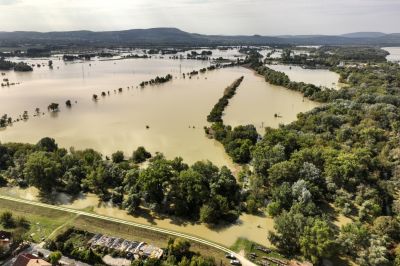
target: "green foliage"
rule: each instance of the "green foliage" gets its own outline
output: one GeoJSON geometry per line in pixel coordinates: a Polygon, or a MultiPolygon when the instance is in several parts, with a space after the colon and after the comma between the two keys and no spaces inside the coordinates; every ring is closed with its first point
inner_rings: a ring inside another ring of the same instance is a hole
{"type": "Polygon", "coordinates": [[[33,68],[26,63],[24,62],[19,62],[14,65],[14,71],[19,72],[28,72],[33,71],[33,68]]]}
{"type": "Polygon", "coordinates": [[[54,152],[58,149],[58,145],[56,144],[55,140],[51,138],[45,137],[46,138],[42,138],[36,145],[37,149],[41,151],[50,152],[54,152]]]}
{"type": "Polygon", "coordinates": [[[225,166],[220,169],[209,162],[198,162],[190,167],[182,163],[180,159],[176,159],[171,161],[167,160],[161,154],[151,159],[147,168],[140,171],[139,175],[125,188],[128,192],[128,196],[124,203],[126,208],[130,211],[135,211],[138,207],[141,198],[144,203],[152,207],[156,210],[170,213],[209,223],[215,223],[221,220],[231,221],[236,219],[238,215],[238,207],[240,200],[239,188],[233,175],[225,166]],[[205,210],[209,210],[205,219],[205,210]]]}
{"type": "MultiPolygon", "coordinates": [[[[212,206],[214,214],[207,219],[208,223],[227,222],[232,222],[237,219],[240,212],[241,204],[240,188],[230,170],[226,167],[218,168],[210,162],[198,162],[189,167],[180,157],[168,161],[162,154],[158,154],[150,160],[148,167],[140,169],[137,165],[120,160],[123,156],[118,152],[114,154],[114,161],[103,160],[101,154],[91,149],[81,151],[60,149],[52,138],[44,138],[35,145],[9,143],[4,145],[0,144],[0,164],[2,173],[12,182],[17,182],[22,185],[29,185],[37,187],[44,198],[54,191],[61,191],[75,196],[81,192],[91,192],[96,194],[104,201],[111,201],[116,205],[122,207],[132,214],[136,212],[142,205],[160,213],[171,214],[191,219],[196,221],[200,219],[200,210],[203,205],[212,206]]],[[[143,147],[138,149],[140,156],[136,157],[149,158],[150,156],[143,147]]],[[[239,134],[245,135],[246,131],[239,134]]]]}
{"type": "Polygon", "coordinates": [[[179,238],[170,238],[167,245],[166,252],[167,256],[163,262],[162,260],[162,265],[167,266],[177,265],[198,266],[212,266],[217,265],[212,257],[205,257],[195,253],[190,250],[191,245],[189,241],[179,238]]]}
{"type": "Polygon", "coordinates": [[[224,109],[228,106],[229,102],[230,99],[235,95],[236,91],[236,90],[240,85],[243,80],[244,77],[242,76],[231,84],[230,86],[225,89],[224,94],[215,105],[208,116],[207,117],[207,121],[209,122],[218,123],[222,123],[222,118],[224,109]]]}
{"type": "Polygon", "coordinates": [[[232,130],[230,126],[226,126],[221,123],[214,123],[210,128],[206,128],[206,130],[212,137],[221,142],[224,146],[226,151],[230,156],[234,162],[244,164],[250,162],[251,158],[251,152],[258,138],[258,134],[255,127],[252,125],[240,126],[236,127],[232,130]]]}
{"type": "Polygon", "coordinates": [[[173,76],[171,74],[167,74],[165,77],[161,77],[157,76],[157,77],[148,81],[144,81],[139,84],[142,88],[143,88],[148,85],[153,85],[165,83],[173,79],[173,76]]]}
{"type": "Polygon", "coordinates": [[[300,241],[301,251],[304,257],[311,260],[314,264],[318,264],[322,258],[329,258],[334,254],[335,250],[335,239],[334,232],[331,226],[327,222],[322,220],[318,219],[314,220],[312,225],[305,227],[302,236],[300,237],[300,241]]]}
{"type": "Polygon", "coordinates": [[[296,213],[292,211],[288,212],[284,211],[283,213],[278,216],[274,219],[274,226],[275,232],[270,232],[268,238],[275,246],[286,254],[297,254],[300,250],[300,238],[307,224],[307,219],[304,215],[300,213],[296,213]]]}
{"type": "Polygon", "coordinates": [[[368,200],[364,202],[360,208],[359,213],[359,219],[362,221],[366,221],[370,222],[375,218],[381,213],[381,209],[380,205],[370,200],[368,200]]]}
{"type": "Polygon", "coordinates": [[[369,246],[365,249],[361,251],[357,260],[358,264],[361,266],[386,266],[391,265],[388,252],[386,239],[373,236],[372,236],[370,240],[369,246]]]}
{"type": "Polygon", "coordinates": [[[5,60],[3,57],[0,57],[0,70],[10,70],[14,69],[14,71],[20,72],[24,72],[31,71],[33,70],[31,66],[30,66],[24,62],[19,62],[17,63],[5,60]]]}
{"type": "Polygon", "coordinates": [[[7,185],[7,183],[8,183],[6,178],[1,174],[0,175],[0,187],[3,187],[7,185]]]}
{"type": "Polygon", "coordinates": [[[48,106],[48,110],[52,112],[55,112],[59,111],[59,104],[57,103],[52,103],[48,106]]]}
{"type": "Polygon", "coordinates": [[[388,52],[382,49],[374,47],[362,46],[357,47],[355,46],[323,46],[316,49],[309,49],[308,53],[299,54],[293,53],[292,49],[288,48],[283,50],[282,57],[278,59],[281,63],[299,65],[309,68],[328,67],[334,67],[338,65],[342,62],[354,62],[359,63],[376,62],[374,63],[385,62],[388,52]]]}
{"type": "Polygon", "coordinates": [[[103,265],[102,256],[87,246],[87,242],[90,238],[90,233],[72,228],[69,228],[66,230],[54,238],[55,239],[47,240],[44,247],[54,252],[54,259],[58,259],[59,255],[63,254],[74,259],[87,263],[91,265],[103,265]]]}
{"type": "MultiPolygon", "coordinates": [[[[312,84],[307,84],[303,82],[298,82],[290,81],[289,77],[285,73],[274,70],[266,66],[262,66],[257,69],[257,73],[264,76],[266,81],[274,85],[282,86],[295,91],[301,92],[304,96],[316,101],[323,102],[327,102],[337,98],[342,97],[339,93],[333,89],[319,87],[312,84]]],[[[345,98],[348,96],[344,96],[345,98]]]]}
{"type": "Polygon", "coordinates": [[[0,223],[6,228],[14,228],[16,223],[12,213],[8,211],[4,211],[0,216],[0,223]]]}
{"type": "Polygon", "coordinates": [[[151,155],[144,147],[140,146],[141,147],[138,147],[136,151],[133,152],[132,156],[132,160],[136,163],[141,163],[152,157],[151,155]]]}
{"type": "Polygon", "coordinates": [[[180,260],[184,257],[188,257],[190,254],[190,247],[191,245],[189,241],[181,238],[176,238],[174,239],[170,239],[168,244],[167,249],[168,255],[172,255],[173,256],[177,259],[180,260]]]}
{"type": "Polygon", "coordinates": [[[28,156],[25,166],[24,171],[24,175],[28,177],[28,182],[32,185],[36,187],[44,193],[49,192],[54,188],[57,183],[58,179],[60,175],[60,171],[61,165],[51,157],[51,154],[42,151],[38,151],[33,153],[28,156]]]}
{"type": "Polygon", "coordinates": [[[393,240],[395,241],[399,241],[400,239],[400,222],[398,218],[397,217],[387,216],[380,216],[374,220],[372,229],[374,234],[382,236],[387,236],[393,240]]]}
{"type": "MultiPolygon", "coordinates": [[[[298,115],[298,120],[288,125],[273,129],[267,128],[264,137],[254,145],[251,156],[254,172],[245,201],[253,205],[254,200],[262,207],[266,207],[269,214],[275,217],[275,232],[270,235],[271,242],[284,252],[291,254],[300,254],[315,262],[319,262],[321,258],[332,256],[327,251],[336,251],[331,245],[334,240],[340,248],[336,250],[340,255],[349,256],[363,265],[385,265],[393,262],[394,258],[389,251],[390,246],[399,244],[398,228],[399,224],[395,215],[399,213],[398,189],[400,154],[398,150],[399,134],[400,82],[399,77],[400,65],[391,63],[376,63],[334,69],[340,73],[343,81],[349,83],[351,87],[342,89],[325,98],[328,103],[309,112],[298,115]],[[352,218],[356,222],[343,226],[340,233],[330,229],[331,225],[326,222],[338,213],[333,213],[328,206],[333,204],[342,213],[352,218]]],[[[291,86],[289,81],[282,74],[263,69],[268,79],[274,79],[280,85],[291,86]]],[[[218,135],[226,138],[227,132],[218,135]]],[[[312,95],[320,95],[316,92],[312,95]]]]}
{"type": "Polygon", "coordinates": [[[115,163],[119,163],[123,161],[124,159],[124,153],[122,151],[118,151],[112,154],[112,161],[115,163]]]}
{"type": "Polygon", "coordinates": [[[0,128],[4,128],[13,123],[12,117],[11,117],[6,114],[5,114],[1,116],[0,119],[0,128]]]}
{"type": "Polygon", "coordinates": [[[49,262],[53,265],[59,264],[58,263],[62,256],[62,253],[59,251],[53,251],[55,252],[51,252],[48,256],[49,262]]]}

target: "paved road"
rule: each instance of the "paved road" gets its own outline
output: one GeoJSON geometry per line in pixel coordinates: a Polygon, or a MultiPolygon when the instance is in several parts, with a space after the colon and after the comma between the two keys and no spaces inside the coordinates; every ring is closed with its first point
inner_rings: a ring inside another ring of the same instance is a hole
{"type": "Polygon", "coordinates": [[[156,227],[123,220],[111,217],[96,214],[74,209],[47,204],[33,201],[6,196],[0,194],[0,199],[2,199],[32,205],[71,213],[84,216],[100,219],[113,222],[132,226],[145,229],[174,236],[183,238],[203,244],[217,249],[222,251],[226,253],[233,253],[240,261],[244,266],[255,266],[255,264],[251,262],[242,256],[232,251],[225,247],[210,241],[193,236],[177,232],[156,227]]]}

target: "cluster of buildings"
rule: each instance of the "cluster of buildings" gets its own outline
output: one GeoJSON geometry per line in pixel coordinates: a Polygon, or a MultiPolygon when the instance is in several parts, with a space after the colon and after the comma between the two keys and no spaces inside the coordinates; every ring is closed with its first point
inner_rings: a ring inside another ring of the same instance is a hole
{"type": "Polygon", "coordinates": [[[17,258],[13,265],[14,266],[51,266],[52,264],[32,254],[27,253],[25,254],[20,254],[17,258]]]}
{"type": "Polygon", "coordinates": [[[123,252],[129,253],[135,256],[144,257],[154,258],[159,259],[163,256],[163,251],[161,248],[148,244],[144,242],[131,241],[120,238],[111,237],[100,234],[96,234],[90,239],[88,243],[93,247],[107,247],[107,248],[123,252]]]}
{"type": "MultiPolygon", "coordinates": [[[[14,266],[51,266],[51,264],[36,256],[32,254],[27,253],[25,254],[19,254],[14,263],[11,264],[14,266]]],[[[5,253],[9,252],[12,244],[12,234],[9,232],[0,230],[0,253],[5,253]]]]}

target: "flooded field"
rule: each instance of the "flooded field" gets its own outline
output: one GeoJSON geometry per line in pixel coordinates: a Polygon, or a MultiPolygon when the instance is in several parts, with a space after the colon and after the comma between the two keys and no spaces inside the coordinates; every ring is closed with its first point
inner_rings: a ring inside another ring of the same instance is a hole
{"type": "MultiPolygon", "coordinates": [[[[254,124],[261,135],[265,126],[275,127],[294,121],[298,113],[308,111],[319,105],[306,99],[299,93],[266,83],[263,77],[246,68],[238,67],[220,69],[189,78],[183,78],[182,74],[208,66],[210,61],[158,59],[99,60],[86,62],[65,63],[61,60],[54,60],[53,70],[46,66],[36,67],[32,73],[6,72],[5,77],[19,85],[0,88],[0,114],[6,113],[16,118],[26,109],[31,116],[27,121],[15,123],[11,126],[0,131],[0,142],[22,142],[35,143],[44,136],[54,137],[61,147],[93,148],[107,155],[117,150],[123,150],[127,156],[140,145],[153,152],[159,151],[171,158],[179,155],[188,163],[207,159],[220,166],[227,165],[231,168],[235,167],[225,152],[221,144],[205,136],[203,127],[208,125],[206,118],[213,106],[223,94],[224,89],[240,76],[244,76],[244,80],[226,109],[223,118],[225,123],[234,126],[245,124],[254,124]],[[173,75],[173,80],[163,84],[140,88],[139,83],[157,76],[164,76],[169,73],[173,75]],[[47,106],[53,102],[60,103],[60,112],[48,113],[47,106]],[[42,114],[33,118],[35,108],[40,108],[42,114]],[[71,109],[65,106],[66,99],[73,102],[71,109]],[[110,91],[110,95],[100,96],[102,91],[110,91]],[[99,101],[92,100],[93,94],[99,95],[99,101]]],[[[54,204],[77,209],[85,209],[100,214],[203,237],[226,246],[232,245],[238,237],[245,237],[260,244],[269,245],[267,238],[268,232],[273,230],[273,218],[243,214],[235,224],[219,228],[210,228],[203,224],[192,223],[171,217],[163,217],[145,210],[139,216],[132,216],[110,204],[99,203],[98,197],[93,194],[81,195],[74,199],[63,193],[55,195],[54,204]]],[[[38,200],[38,191],[32,187],[27,189],[11,188],[1,188],[0,193],[30,200],[38,200]]],[[[320,72],[319,76],[314,74],[314,78],[318,81],[324,79],[325,72],[320,72]]],[[[29,61],[36,64],[47,64],[47,59],[29,61]]],[[[305,74],[304,79],[312,79],[305,74]]]]}
{"type": "Polygon", "coordinates": [[[245,69],[236,69],[239,76],[240,72],[245,77],[237,91],[236,95],[230,101],[230,105],[225,109],[224,123],[230,125],[234,126],[250,124],[254,124],[260,134],[263,134],[265,126],[276,128],[281,124],[286,124],[295,120],[298,113],[306,110],[310,110],[320,105],[301,96],[299,93],[277,86],[275,86],[265,82],[264,78],[249,70],[245,69]],[[278,116],[274,117],[276,113],[278,116]]]}
{"type": "Polygon", "coordinates": [[[396,62],[400,62],[400,47],[384,47],[381,49],[383,49],[389,52],[390,54],[385,58],[389,61],[396,62]]]}
{"type": "MultiPolygon", "coordinates": [[[[248,69],[239,67],[216,70],[183,80],[181,73],[208,66],[211,62],[194,60],[137,59],[94,61],[79,63],[65,63],[61,60],[54,60],[53,69],[43,66],[29,73],[6,72],[5,78],[20,85],[0,88],[0,114],[7,114],[15,118],[26,110],[31,116],[26,122],[20,122],[0,131],[0,142],[22,142],[35,143],[44,136],[55,138],[59,145],[66,148],[73,147],[77,149],[93,148],[107,155],[120,149],[128,155],[139,146],[144,146],[153,153],[157,151],[164,153],[169,158],[180,156],[188,163],[207,159],[218,165],[232,165],[220,144],[205,137],[203,127],[207,125],[206,117],[227,86],[241,75],[245,76],[243,84],[227,109],[225,119],[227,124],[235,125],[255,123],[262,133],[262,126],[276,127],[280,123],[287,123],[293,121],[298,113],[312,109],[316,104],[306,100],[299,94],[280,87],[272,86],[248,69]],[[140,82],[159,76],[164,76],[169,73],[175,76],[173,80],[162,85],[148,86],[142,89],[137,87],[140,82]],[[60,103],[60,112],[51,114],[47,112],[47,107],[51,102],[60,103]],[[35,108],[39,108],[44,114],[33,118],[35,108]],[[72,101],[72,108],[66,108],[65,103],[68,99],[72,101]],[[110,96],[100,97],[102,91],[110,91],[110,96]],[[92,94],[100,95],[98,101],[92,101],[92,94]],[[281,114],[282,118],[274,118],[275,113],[281,114]],[[123,92],[118,94],[118,88],[123,88],[123,92]]],[[[32,60],[31,62],[47,64],[47,60],[32,60]]]]}
{"type": "Polygon", "coordinates": [[[267,65],[268,67],[277,71],[283,72],[287,74],[292,81],[309,83],[314,85],[319,86],[336,89],[340,89],[339,78],[339,74],[326,69],[305,69],[299,66],[279,65],[267,65]]]}

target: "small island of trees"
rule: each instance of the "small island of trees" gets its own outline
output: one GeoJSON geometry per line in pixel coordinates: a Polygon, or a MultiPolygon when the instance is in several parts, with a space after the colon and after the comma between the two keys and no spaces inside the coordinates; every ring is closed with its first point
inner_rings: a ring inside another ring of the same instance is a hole
{"type": "Polygon", "coordinates": [[[3,57],[1,58],[0,59],[0,70],[13,70],[19,72],[26,72],[33,71],[33,68],[26,63],[24,62],[19,62],[17,63],[5,60],[5,58],[3,57]]]}

